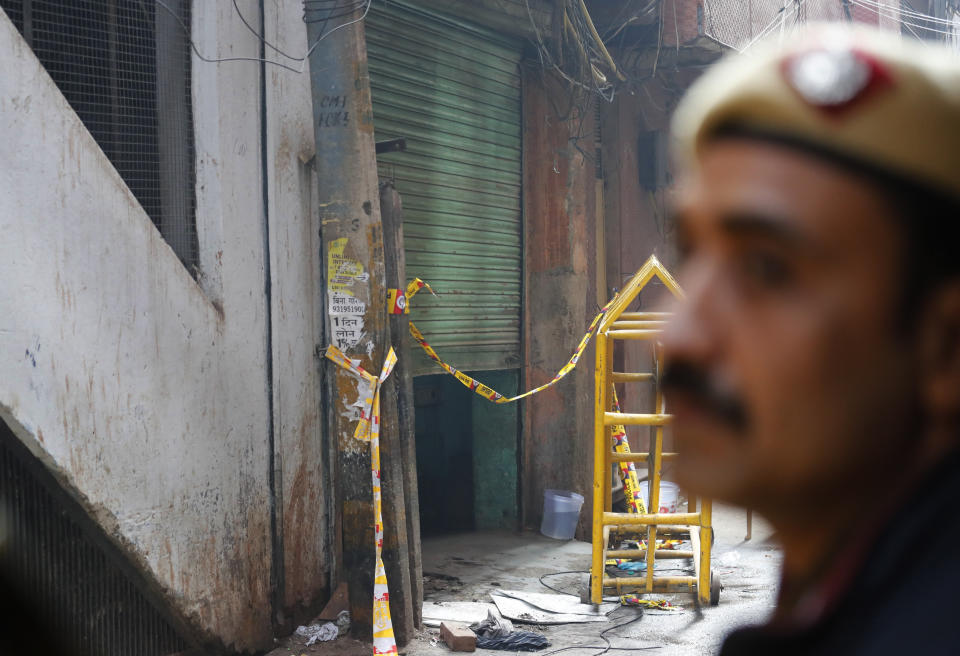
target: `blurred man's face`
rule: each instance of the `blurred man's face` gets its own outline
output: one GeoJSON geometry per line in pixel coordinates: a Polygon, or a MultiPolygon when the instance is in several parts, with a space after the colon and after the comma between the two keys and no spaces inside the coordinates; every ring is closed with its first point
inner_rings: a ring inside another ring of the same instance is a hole
{"type": "Polygon", "coordinates": [[[861,477],[896,467],[899,450],[908,448],[915,408],[915,358],[908,340],[897,331],[897,312],[901,299],[902,246],[898,225],[873,185],[853,174],[801,151],[757,141],[727,139],[710,144],[701,157],[701,171],[682,188],[676,224],[681,256],[680,282],[687,294],[665,334],[667,404],[681,457],[677,462],[677,482],[692,491],[771,512],[821,507],[857,484],[861,477]]]}

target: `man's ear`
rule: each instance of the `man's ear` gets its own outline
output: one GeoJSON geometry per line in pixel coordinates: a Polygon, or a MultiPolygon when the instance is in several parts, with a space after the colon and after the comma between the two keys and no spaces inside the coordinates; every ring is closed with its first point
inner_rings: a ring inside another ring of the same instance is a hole
{"type": "Polygon", "coordinates": [[[929,412],[939,417],[960,415],[960,280],[952,281],[936,290],[925,305],[919,332],[923,388],[922,393],[923,402],[929,412]]]}

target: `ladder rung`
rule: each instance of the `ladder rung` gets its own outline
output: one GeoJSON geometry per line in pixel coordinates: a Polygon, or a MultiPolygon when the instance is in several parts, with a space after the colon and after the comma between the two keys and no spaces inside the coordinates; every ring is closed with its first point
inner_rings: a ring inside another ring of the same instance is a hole
{"type": "Polygon", "coordinates": [[[610,326],[611,329],[645,329],[661,331],[666,327],[666,321],[628,321],[618,320],[613,322],[610,326]]]}
{"type": "Polygon", "coordinates": [[[701,516],[700,512],[690,513],[655,513],[647,514],[625,513],[604,512],[602,516],[602,524],[607,525],[648,525],[681,526],[700,526],[701,516]]]}
{"type": "MultiPolygon", "coordinates": [[[[667,592],[676,591],[677,587],[683,590],[696,589],[698,582],[697,576],[675,576],[671,577],[661,576],[653,576],[653,591],[658,592],[667,592]]],[[[626,587],[646,587],[647,583],[646,577],[611,577],[603,576],[603,588],[614,587],[619,591],[626,587]]]]}
{"type": "MultiPolygon", "coordinates": [[[[612,558],[635,559],[645,558],[646,553],[646,549],[626,549],[624,550],[609,550],[605,553],[607,558],[612,558]]],[[[693,551],[685,551],[666,549],[657,549],[655,552],[655,558],[676,559],[693,558],[693,551]]]]}
{"type": "Polygon", "coordinates": [[[617,320],[664,320],[669,319],[672,315],[672,313],[666,312],[622,312],[617,318],[617,320]]]}
{"type": "MultiPolygon", "coordinates": [[[[624,462],[645,463],[650,460],[650,455],[647,453],[625,453],[611,452],[610,461],[614,463],[624,462]]],[[[663,453],[662,458],[664,462],[675,460],[679,454],[675,453],[663,453]]]]}
{"type": "Polygon", "coordinates": [[[654,379],[654,374],[649,372],[645,373],[635,373],[615,372],[611,372],[610,376],[613,383],[640,382],[646,382],[654,379]]]}
{"type": "Polygon", "coordinates": [[[605,333],[609,338],[625,340],[636,340],[653,339],[659,336],[662,331],[658,330],[610,330],[605,333]]]}
{"type": "MultiPolygon", "coordinates": [[[[617,537],[621,537],[642,534],[640,539],[646,539],[647,532],[646,528],[639,526],[614,525],[604,526],[604,530],[609,529],[611,533],[617,537]]],[[[670,536],[681,539],[689,539],[690,531],[688,527],[682,526],[668,526],[658,525],[657,530],[658,539],[670,536]]],[[[609,534],[607,538],[609,541],[609,534]]]]}
{"type": "Polygon", "coordinates": [[[672,416],[668,414],[644,414],[626,413],[606,412],[604,415],[604,426],[627,425],[662,426],[667,424],[671,421],[672,416]]]}

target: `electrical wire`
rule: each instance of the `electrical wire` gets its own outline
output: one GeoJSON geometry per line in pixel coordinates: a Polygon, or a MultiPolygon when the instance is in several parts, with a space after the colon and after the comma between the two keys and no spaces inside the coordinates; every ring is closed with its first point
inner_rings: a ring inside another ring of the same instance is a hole
{"type": "Polygon", "coordinates": [[[940,18],[935,16],[923,13],[915,10],[907,9],[902,6],[898,9],[894,9],[875,0],[857,0],[861,3],[871,5],[876,8],[883,9],[896,12],[900,15],[906,15],[912,18],[940,24],[952,26],[955,24],[952,20],[940,18]]]}
{"type": "MultiPolygon", "coordinates": [[[[612,650],[612,645],[606,635],[608,633],[635,623],[641,620],[644,614],[642,608],[637,608],[635,617],[629,620],[608,628],[600,632],[601,639],[604,640],[607,646],[601,651],[596,653],[594,656],[600,656],[612,650]]],[[[659,649],[659,646],[655,647],[641,648],[645,650],[654,649],[659,649]]]]}
{"type": "Polygon", "coordinates": [[[233,0],[233,6],[236,13],[245,27],[265,45],[282,56],[295,61],[302,61],[303,57],[298,57],[287,54],[276,46],[267,41],[263,36],[254,29],[252,25],[247,21],[239,7],[237,0],[233,0]]]}
{"type": "MultiPolygon", "coordinates": [[[[366,0],[357,0],[351,5],[339,6],[335,3],[333,6],[321,8],[310,8],[311,0],[305,0],[304,5],[304,22],[308,23],[326,22],[332,19],[350,15],[364,6],[366,0]],[[311,18],[307,15],[312,12],[328,12],[323,18],[311,18]]],[[[320,0],[325,2],[326,0],[320,0]]]]}
{"type": "MultiPolygon", "coordinates": [[[[768,25],[763,29],[745,46],[739,52],[745,52],[754,45],[765,37],[782,22],[786,19],[785,12],[787,11],[787,7],[782,7],[768,25]]],[[[796,4],[794,6],[797,11],[805,4],[806,0],[801,0],[796,4]]]]}
{"type": "MultiPolygon", "coordinates": [[[[265,39],[246,19],[238,7],[236,0],[233,0],[234,9],[246,29],[256,36],[263,44],[284,57],[292,61],[300,62],[299,68],[277,61],[260,57],[234,57],[220,58],[208,57],[203,54],[192,37],[190,28],[177,13],[162,0],[156,0],[157,4],[172,16],[179,24],[188,38],[192,50],[199,60],[208,63],[241,62],[255,62],[269,64],[299,74],[303,73],[310,55],[322,41],[336,31],[365,20],[370,10],[373,0],[363,0],[357,3],[349,12],[344,9],[344,13],[332,17],[340,17],[354,13],[365,3],[365,7],[361,16],[353,20],[340,24],[328,31],[323,32],[307,50],[303,56],[294,56],[287,53],[265,39]]],[[[342,0],[304,0],[305,12],[307,3],[322,1],[340,2],[342,0]]],[[[307,20],[304,14],[305,22],[320,22],[307,20]]]]}
{"type": "Polygon", "coordinates": [[[896,21],[900,24],[907,27],[917,38],[921,38],[915,31],[909,28],[915,28],[927,31],[932,33],[952,36],[956,36],[958,32],[941,30],[928,26],[915,23],[905,20],[897,15],[882,11],[879,7],[871,6],[859,0],[850,0],[852,4],[856,5],[868,10],[881,17],[896,21]]]}
{"type": "Polygon", "coordinates": [[[741,49],[740,52],[745,52],[755,44],[767,36],[783,19],[783,14],[787,9],[785,6],[778,10],[775,16],[767,26],[766,26],[741,49]]]}
{"type": "MultiPolygon", "coordinates": [[[[599,637],[605,642],[605,646],[578,645],[565,647],[541,654],[540,656],[547,656],[573,650],[602,649],[592,656],[599,656],[611,651],[643,651],[660,649],[660,646],[640,647],[613,647],[605,634],[609,632],[637,622],[644,616],[642,608],[636,608],[637,613],[635,617],[627,621],[608,628],[600,632],[599,637]]],[[[575,574],[588,574],[580,570],[570,570],[544,574],[539,577],[541,585],[559,594],[577,597],[580,595],[563,591],[548,584],[543,580],[548,577],[575,574]]],[[[620,609],[617,607],[608,612],[608,616],[620,609]]]]}
{"type": "Polygon", "coordinates": [[[636,647],[605,647],[597,645],[578,645],[574,646],[569,646],[541,654],[540,656],[548,656],[566,651],[575,650],[598,649],[603,649],[604,651],[599,653],[604,653],[612,651],[623,651],[632,652],[636,651],[657,650],[663,648],[660,646],[636,647]]]}
{"type": "Polygon", "coordinates": [[[599,637],[605,642],[605,646],[575,645],[561,648],[544,653],[539,656],[551,656],[555,654],[573,650],[602,649],[591,656],[600,656],[611,651],[644,651],[661,649],[661,646],[638,647],[614,647],[606,636],[609,632],[629,625],[637,622],[643,618],[643,609],[637,608],[636,616],[629,620],[610,627],[600,632],[599,637]]]}
{"type": "Polygon", "coordinates": [[[554,572],[545,574],[539,577],[539,581],[543,586],[552,591],[561,594],[570,596],[579,597],[579,594],[576,594],[563,591],[548,584],[543,580],[547,577],[574,574],[588,574],[588,572],[582,571],[563,571],[559,572],[554,572]]]}
{"type": "Polygon", "coordinates": [[[645,8],[632,14],[624,20],[624,16],[630,4],[626,2],[616,17],[611,23],[611,27],[603,36],[604,44],[610,41],[623,31],[633,22],[643,16],[653,13],[657,6],[656,0],[649,0],[645,8]],[[618,25],[620,27],[612,27],[618,25]]]}
{"type": "Polygon", "coordinates": [[[187,37],[190,44],[191,48],[198,59],[207,63],[240,62],[238,61],[265,63],[277,66],[295,73],[302,73],[302,68],[299,70],[282,63],[258,57],[239,57],[217,58],[207,57],[201,53],[195,42],[192,38],[190,29],[179,15],[178,13],[173,10],[162,0],[156,0],[157,4],[171,15],[180,25],[187,37]]]}
{"type": "Polygon", "coordinates": [[[306,52],[305,59],[309,57],[309,56],[322,40],[326,38],[331,34],[339,30],[354,24],[361,22],[366,19],[372,5],[373,0],[367,0],[365,8],[361,16],[351,21],[343,23],[332,29],[321,34],[314,43],[306,52]]]}
{"type": "MultiPolygon", "coordinates": [[[[953,36],[960,36],[957,31],[950,31],[940,30],[928,25],[924,25],[904,19],[904,14],[913,19],[941,25],[956,26],[954,22],[907,9],[899,9],[900,16],[887,6],[881,4],[875,0],[850,0],[851,4],[859,6],[879,16],[896,21],[907,28],[916,36],[920,38],[912,27],[932,33],[953,36]]],[[[744,52],[766,36],[785,18],[782,13],[789,10],[784,6],[778,11],[776,16],[746,45],[739,51],[744,52]]],[[[801,0],[796,10],[799,14],[799,9],[807,0],[801,0]]]]}
{"type": "MultiPolygon", "coordinates": [[[[884,11],[881,5],[872,6],[860,0],[850,0],[852,4],[868,10],[881,17],[896,21],[907,28],[916,28],[937,34],[952,36],[957,36],[959,32],[953,31],[940,30],[933,27],[908,21],[897,15],[884,11]]],[[[921,20],[929,20],[932,22],[935,17],[929,17],[921,20]]],[[[914,36],[920,37],[914,32],[914,36]]]]}
{"type": "MultiPolygon", "coordinates": [[[[612,83],[602,85],[597,83],[596,77],[593,73],[594,66],[590,56],[592,54],[594,60],[599,61],[603,59],[596,48],[591,34],[578,10],[572,11],[566,15],[573,29],[574,35],[581,49],[582,56],[575,58],[580,67],[570,75],[555,61],[549,49],[545,46],[541,32],[534,16],[528,0],[524,0],[526,11],[535,36],[538,55],[542,68],[554,71],[574,88],[579,89],[589,94],[596,94],[608,102],[612,102],[616,89],[612,83]],[[573,76],[594,81],[591,86],[573,76]]],[[[571,106],[577,105],[582,107],[586,104],[583,98],[574,98],[571,106]]]]}

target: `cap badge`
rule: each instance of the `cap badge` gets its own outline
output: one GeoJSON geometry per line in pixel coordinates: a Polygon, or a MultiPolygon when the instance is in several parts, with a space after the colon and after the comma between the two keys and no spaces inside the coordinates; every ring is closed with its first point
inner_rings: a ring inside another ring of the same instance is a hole
{"type": "Polygon", "coordinates": [[[806,102],[829,112],[845,109],[864,97],[871,89],[889,83],[889,77],[876,61],[858,52],[848,49],[818,49],[796,55],[784,62],[784,73],[788,83],[806,102]]]}

